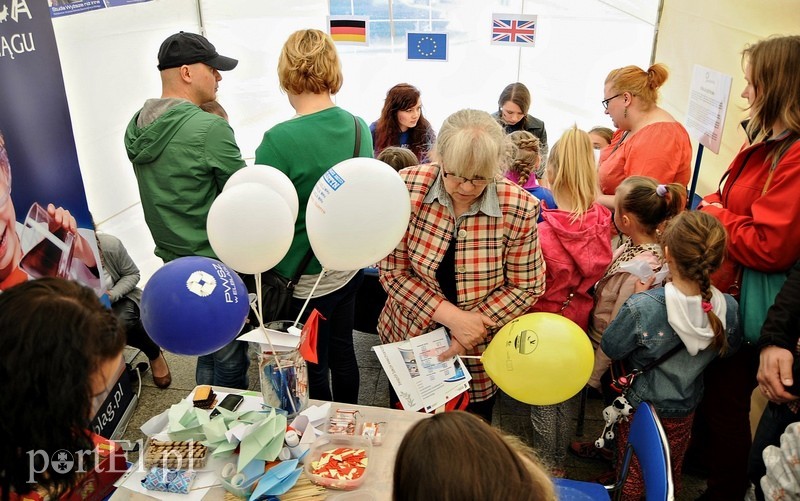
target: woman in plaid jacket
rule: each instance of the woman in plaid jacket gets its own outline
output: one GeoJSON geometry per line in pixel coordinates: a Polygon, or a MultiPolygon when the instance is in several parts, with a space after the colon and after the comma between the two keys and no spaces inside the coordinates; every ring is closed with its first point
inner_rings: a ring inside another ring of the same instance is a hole
{"type": "MultiPolygon", "coordinates": [[[[544,291],[544,266],[538,239],[536,221],[539,209],[538,201],[524,190],[500,176],[506,140],[502,129],[488,113],[474,110],[462,110],[445,119],[433,151],[437,163],[404,169],[400,172],[411,194],[412,212],[407,233],[395,250],[380,263],[380,281],[389,295],[377,326],[383,343],[395,342],[429,332],[441,326],[446,327],[451,335],[451,347],[441,358],[461,354],[480,355],[498,329],[511,320],[527,312],[544,291]]],[[[472,375],[469,410],[490,421],[496,388],[478,360],[464,360],[472,375]]]]}

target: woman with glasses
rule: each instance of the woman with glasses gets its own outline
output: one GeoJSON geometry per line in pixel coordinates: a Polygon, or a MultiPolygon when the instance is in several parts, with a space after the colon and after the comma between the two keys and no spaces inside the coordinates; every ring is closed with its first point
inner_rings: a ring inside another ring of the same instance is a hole
{"type": "Polygon", "coordinates": [[[690,178],[692,149],[689,136],[685,128],[668,112],[657,106],[658,90],[668,78],[667,68],[662,64],[655,64],[646,71],[636,66],[628,66],[611,71],[606,78],[602,103],[606,114],[610,116],[616,129],[610,145],[601,151],[598,171],[601,194],[599,201],[609,208],[613,208],[615,190],[622,180],[633,175],[648,176],[654,178],[661,184],[677,183],[686,186],[690,178]]]}
{"type": "MultiPolygon", "coordinates": [[[[501,177],[502,165],[506,149],[506,137],[502,129],[488,113],[474,110],[462,110],[448,117],[442,126],[432,154],[437,163],[406,168],[400,174],[408,186],[412,202],[412,213],[407,233],[395,250],[380,263],[380,281],[389,296],[378,321],[378,332],[384,343],[396,342],[432,331],[440,326],[446,327],[451,337],[451,346],[440,358],[447,358],[456,354],[480,355],[499,328],[530,309],[544,290],[544,267],[537,234],[536,217],[539,208],[537,200],[515,184],[501,177]]],[[[467,359],[466,364],[472,375],[469,410],[490,421],[496,388],[478,360],[467,359]]]]}
{"type": "Polygon", "coordinates": [[[502,91],[498,100],[498,111],[492,115],[504,129],[506,134],[510,134],[516,131],[526,131],[531,133],[539,139],[541,145],[540,152],[542,158],[541,167],[537,172],[537,177],[542,178],[547,158],[548,148],[547,135],[544,122],[539,119],[528,114],[531,102],[530,92],[524,84],[518,82],[507,85],[502,91]]]}
{"type": "Polygon", "coordinates": [[[376,158],[386,147],[395,146],[409,149],[417,158],[419,163],[424,163],[436,136],[429,122],[423,117],[420,91],[415,87],[405,82],[392,87],[387,93],[380,118],[370,126],[374,147],[374,154],[376,158]]]}

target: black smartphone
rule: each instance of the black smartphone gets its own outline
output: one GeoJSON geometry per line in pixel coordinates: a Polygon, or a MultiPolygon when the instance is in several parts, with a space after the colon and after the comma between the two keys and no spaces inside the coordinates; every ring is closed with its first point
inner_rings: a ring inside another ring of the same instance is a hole
{"type": "Polygon", "coordinates": [[[221,407],[228,410],[233,411],[237,409],[242,402],[244,398],[243,396],[234,394],[228,394],[215,408],[210,415],[211,419],[220,414],[218,408],[221,407]]]}

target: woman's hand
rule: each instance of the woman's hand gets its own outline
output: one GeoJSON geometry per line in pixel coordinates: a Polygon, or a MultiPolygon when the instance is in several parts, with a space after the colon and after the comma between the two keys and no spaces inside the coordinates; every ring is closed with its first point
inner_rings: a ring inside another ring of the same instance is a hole
{"type": "Polygon", "coordinates": [[[707,206],[710,206],[719,208],[723,208],[722,204],[718,202],[714,202],[710,203],[705,201],[702,201],[698,204],[697,209],[701,209],[707,206]]]}
{"type": "Polygon", "coordinates": [[[55,223],[57,227],[49,229],[52,233],[60,228],[74,235],[74,246],[73,257],[82,261],[87,267],[91,268],[97,266],[96,258],[89,243],[78,233],[76,219],[71,215],[69,211],[61,207],[56,208],[51,202],[47,207],[48,213],[55,223]]]}
{"type": "Polygon", "coordinates": [[[434,314],[433,319],[448,328],[453,342],[448,350],[441,354],[439,360],[445,360],[459,353],[459,347],[465,351],[473,348],[484,340],[488,334],[487,327],[495,327],[495,322],[490,318],[477,311],[463,311],[451,303],[443,301],[434,314]]]}
{"type": "Polygon", "coordinates": [[[776,346],[767,346],[761,350],[760,357],[760,361],[757,378],[761,392],[771,401],[777,403],[783,403],[799,399],[799,398],[786,391],[785,387],[793,385],[792,367],[794,359],[792,352],[784,348],[776,346]]]}

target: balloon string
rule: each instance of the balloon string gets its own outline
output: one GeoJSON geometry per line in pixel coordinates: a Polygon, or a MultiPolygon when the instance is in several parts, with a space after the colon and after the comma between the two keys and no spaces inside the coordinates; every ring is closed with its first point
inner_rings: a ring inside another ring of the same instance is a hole
{"type": "Polygon", "coordinates": [[[251,304],[260,326],[264,333],[271,351],[273,355],[280,374],[287,392],[289,402],[291,404],[293,413],[297,413],[296,405],[288,385],[288,382],[284,376],[284,370],[277,355],[277,352],[272,343],[263,322],[262,295],[262,287],[261,274],[259,273],[254,274],[255,278],[257,299],[257,307],[255,307],[251,304]]]}
{"type": "Polygon", "coordinates": [[[314,285],[308,295],[292,327],[296,327],[300,320],[318,285],[326,270],[324,267],[323,267],[314,285]]]}

